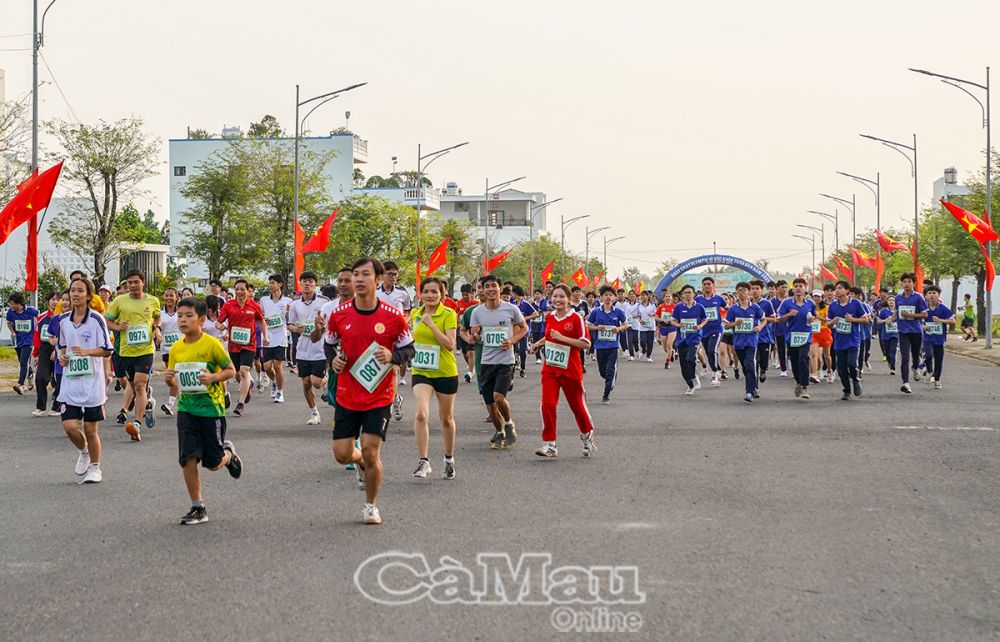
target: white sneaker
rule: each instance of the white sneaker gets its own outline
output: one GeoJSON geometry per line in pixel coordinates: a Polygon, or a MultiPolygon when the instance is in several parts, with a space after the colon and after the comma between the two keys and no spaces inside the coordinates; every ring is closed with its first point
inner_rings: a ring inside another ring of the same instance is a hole
{"type": "Polygon", "coordinates": [[[695,385],[693,389],[694,390],[700,390],[702,386],[701,383],[700,377],[696,376],[695,379],[695,385]]]}
{"type": "Polygon", "coordinates": [[[935,382],[935,378],[932,376],[931,376],[927,378],[927,383],[929,386],[934,384],[935,382]]]}
{"type": "Polygon", "coordinates": [[[358,464],[354,464],[355,468],[357,485],[358,489],[362,491],[365,490],[365,474],[362,468],[358,464]]]}
{"type": "Polygon", "coordinates": [[[257,381],[256,388],[256,392],[259,394],[263,394],[265,386],[264,385],[264,379],[263,374],[257,381]]]}
{"type": "Polygon", "coordinates": [[[102,480],[102,474],[100,468],[96,466],[89,466],[83,479],[80,483],[83,484],[100,483],[102,480]]]}
{"type": "Polygon", "coordinates": [[[57,410],[50,410],[46,412],[46,415],[50,417],[61,417],[61,413],[57,410]]]}
{"type": "Polygon", "coordinates": [[[267,374],[262,372],[260,376],[261,382],[262,385],[266,387],[267,385],[271,384],[270,378],[269,378],[267,374]]]}
{"type": "Polygon", "coordinates": [[[694,394],[695,388],[688,388],[684,393],[685,396],[693,396],[694,394]]]}
{"type": "Polygon", "coordinates": [[[631,362],[635,360],[635,357],[630,355],[627,360],[631,362]]]}
{"type": "Polygon", "coordinates": [[[32,413],[31,413],[33,417],[41,417],[46,416],[46,411],[37,409],[32,411],[32,413]]]}
{"type": "Polygon", "coordinates": [[[374,504],[366,503],[363,508],[362,520],[364,524],[374,525],[378,525],[382,523],[382,521],[379,510],[374,504]]]}
{"type": "Polygon", "coordinates": [[[779,375],[779,377],[787,377],[787,371],[782,370],[779,375]]]}
{"type": "Polygon", "coordinates": [[[653,361],[654,360],[650,357],[647,357],[646,360],[647,362],[652,363],[653,361]]]}
{"type": "Polygon", "coordinates": [[[701,372],[700,375],[701,376],[703,377],[708,375],[708,371],[707,368],[703,367],[701,372]]]}
{"type": "Polygon", "coordinates": [[[306,425],[317,425],[321,423],[321,418],[318,410],[314,409],[309,419],[307,420],[306,425]]]}
{"type": "Polygon", "coordinates": [[[391,412],[395,421],[401,421],[402,417],[402,398],[400,395],[396,395],[396,396],[392,403],[392,408],[391,412]]]}
{"type": "Polygon", "coordinates": [[[934,388],[938,390],[942,389],[942,384],[940,381],[936,381],[934,384],[934,388]]]}
{"type": "Polygon", "coordinates": [[[401,376],[399,379],[399,385],[402,386],[406,386],[407,384],[405,377],[401,376]]]}
{"type": "Polygon", "coordinates": [[[721,385],[721,381],[718,375],[717,374],[712,377],[712,379],[711,383],[712,387],[718,387],[721,385]]]}
{"type": "Polygon", "coordinates": [[[414,477],[422,478],[426,478],[432,471],[432,469],[428,459],[420,459],[416,469],[413,473],[414,477]]]}
{"type": "Polygon", "coordinates": [[[581,435],[581,440],[583,443],[582,455],[585,457],[589,457],[596,448],[593,437],[593,429],[589,432],[581,435]]]}
{"type": "Polygon", "coordinates": [[[75,466],[75,474],[79,476],[85,475],[87,471],[90,464],[90,460],[89,453],[80,452],[78,459],[75,466]]]}
{"type": "Polygon", "coordinates": [[[541,358],[536,358],[536,362],[535,360],[536,365],[540,365],[542,362],[541,358]]]}
{"type": "Polygon", "coordinates": [[[273,403],[284,403],[285,401],[283,394],[283,391],[278,390],[280,391],[277,391],[274,397],[273,403]]]}
{"type": "Polygon", "coordinates": [[[543,442],[542,447],[536,450],[535,454],[542,457],[554,458],[558,456],[558,451],[556,446],[556,442],[543,442]]]}
{"type": "Polygon", "coordinates": [[[901,386],[900,390],[905,393],[909,394],[912,393],[912,389],[910,384],[909,383],[905,383],[901,386]]]}

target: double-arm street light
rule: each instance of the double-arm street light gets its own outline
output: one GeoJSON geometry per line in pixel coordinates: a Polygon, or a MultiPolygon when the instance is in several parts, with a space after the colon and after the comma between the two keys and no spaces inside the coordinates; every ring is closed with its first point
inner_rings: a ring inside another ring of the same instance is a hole
{"type": "MultiPolygon", "coordinates": [[[[468,144],[468,142],[463,142],[458,144],[431,152],[426,154],[422,154],[421,144],[418,144],[417,173],[416,177],[417,197],[417,205],[416,209],[417,213],[417,237],[416,235],[418,261],[422,261],[421,209],[422,203],[423,186],[422,185],[423,173],[429,165],[439,158],[449,153],[453,150],[468,144]]],[[[395,157],[392,158],[395,166],[395,157]]]]}
{"type": "Polygon", "coordinates": [[[918,167],[917,160],[917,138],[914,132],[912,146],[902,143],[880,138],[866,134],[860,134],[861,137],[878,142],[896,151],[906,158],[911,166],[911,171],[914,182],[914,260],[918,262],[919,252],[919,235],[918,231],[919,217],[918,175],[917,171],[918,167]],[[912,152],[912,157],[908,152],[912,152]]]}
{"type": "Polygon", "coordinates": [[[589,263],[589,242],[592,236],[597,233],[609,229],[611,229],[610,226],[606,226],[598,228],[591,230],[588,225],[586,229],[585,259],[584,264],[584,268],[585,272],[589,263]]]}
{"type": "Polygon", "coordinates": [[[876,224],[876,229],[881,229],[880,222],[880,175],[877,171],[875,180],[865,178],[840,171],[837,174],[850,178],[870,190],[873,194],[875,198],[876,224]]]}
{"type": "MultiPolygon", "coordinates": [[[[807,212],[819,215],[824,218],[832,222],[834,227],[835,241],[835,252],[839,250],[839,214],[838,210],[835,210],[834,214],[812,210],[808,210],[807,212]]],[[[825,248],[822,255],[824,262],[826,259],[825,248]]]]}
{"type": "Polygon", "coordinates": [[[560,248],[561,248],[559,260],[560,266],[560,274],[564,276],[565,274],[564,260],[565,248],[565,231],[568,226],[575,222],[591,216],[590,215],[582,215],[574,217],[566,221],[565,218],[562,214],[560,218],[561,222],[561,237],[560,248]]]}
{"type": "MultiPolygon", "coordinates": [[[[819,227],[801,224],[797,224],[797,227],[807,229],[813,232],[818,232],[821,237],[821,251],[823,259],[823,263],[825,264],[825,229],[823,225],[819,227]]],[[[813,261],[813,268],[815,268],[815,261],[813,261]]]]}
{"type": "Polygon", "coordinates": [[[612,243],[627,238],[624,236],[615,237],[609,240],[605,235],[603,246],[603,261],[606,271],[608,266],[607,259],[607,246],[612,243]]]}
{"type": "Polygon", "coordinates": [[[797,234],[792,234],[793,237],[809,242],[811,245],[812,258],[810,271],[812,275],[811,284],[811,288],[815,287],[815,234],[813,234],[809,237],[797,234]]]}
{"type": "MultiPolygon", "coordinates": [[[[985,85],[976,82],[948,76],[925,70],[909,68],[911,71],[940,79],[944,83],[959,89],[974,99],[981,106],[983,118],[983,127],[986,132],[986,212],[987,220],[992,226],[992,219],[991,148],[990,99],[990,67],[986,67],[985,85]],[[975,95],[962,85],[967,85],[985,91],[985,104],[975,95]]],[[[985,347],[988,349],[992,348],[992,332],[991,328],[992,310],[992,300],[991,293],[988,289],[985,293],[985,310],[986,330],[985,347]]],[[[986,254],[990,257],[991,243],[987,242],[985,246],[986,254]]]]}
{"type": "Polygon", "coordinates": [[[524,180],[525,176],[516,178],[492,185],[491,186],[488,178],[486,178],[484,196],[484,218],[483,222],[484,232],[483,246],[484,252],[484,266],[488,266],[490,255],[488,244],[490,220],[489,219],[489,202],[491,189],[499,195],[500,191],[517,181],[524,180]]]}
{"type": "Polygon", "coordinates": [[[529,212],[529,240],[532,241],[530,255],[529,278],[529,289],[534,290],[534,282],[535,268],[534,264],[535,252],[535,248],[533,242],[535,239],[534,234],[535,224],[534,219],[536,212],[548,206],[563,200],[562,196],[530,207],[529,212]]]}
{"type": "Polygon", "coordinates": [[[855,196],[853,193],[851,201],[838,197],[822,193],[819,195],[849,207],[851,212],[852,224],[852,246],[856,245],[856,215],[855,196]]]}

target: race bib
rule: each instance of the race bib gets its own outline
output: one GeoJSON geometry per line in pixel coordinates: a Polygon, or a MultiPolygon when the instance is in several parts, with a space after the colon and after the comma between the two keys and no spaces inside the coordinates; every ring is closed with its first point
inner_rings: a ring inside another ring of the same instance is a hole
{"type": "Polygon", "coordinates": [[[571,347],[559,344],[555,344],[547,342],[544,346],[544,353],[546,365],[563,369],[567,368],[570,355],[571,347]]]}
{"type": "Polygon", "coordinates": [[[836,322],[834,329],[837,333],[842,334],[851,334],[852,330],[852,324],[846,320],[841,319],[836,322]]]}
{"type": "Polygon", "coordinates": [[[800,347],[806,345],[809,341],[810,333],[806,332],[792,332],[790,335],[790,347],[800,347]]]}
{"type": "Polygon", "coordinates": [[[144,324],[136,327],[130,327],[126,329],[126,344],[130,346],[137,346],[148,345],[150,342],[149,328],[144,324]]]}
{"type": "Polygon", "coordinates": [[[916,312],[915,306],[909,305],[904,306],[898,306],[897,309],[898,318],[903,318],[904,313],[911,314],[915,314],[916,312]]]}
{"type": "Polygon", "coordinates": [[[633,323],[633,319],[634,319],[633,315],[629,314],[627,314],[626,317],[626,323],[630,325],[633,323]]]}
{"type": "Polygon", "coordinates": [[[654,321],[652,318],[642,319],[641,324],[642,328],[646,330],[650,330],[654,329],[654,321]]]}
{"type": "Polygon", "coordinates": [[[493,327],[488,327],[483,330],[483,344],[485,348],[500,348],[501,344],[511,337],[510,328],[505,326],[497,326],[493,327]]]}
{"type": "Polygon", "coordinates": [[[928,336],[939,336],[943,335],[943,324],[936,322],[930,322],[925,324],[925,331],[928,336]]]}
{"type": "Polygon", "coordinates": [[[275,313],[266,316],[265,319],[266,325],[269,330],[281,327],[283,325],[283,321],[280,314],[275,313]]]}
{"type": "Polygon", "coordinates": [[[184,362],[175,364],[175,369],[177,372],[177,379],[181,393],[198,394],[204,394],[208,392],[207,386],[199,380],[202,371],[207,369],[207,362],[184,362]]]}
{"type": "Polygon", "coordinates": [[[302,322],[303,330],[303,335],[310,335],[314,331],[315,327],[315,322],[313,319],[312,321],[302,322]]]}
{"type": "Polygon", "coordinates": [[[662,312],[660,316],[660,319],[668,323],[673,319],[672,314],[669,312],[662,312]]]}
{"type": "Polygon", "coordinates": [[[170,332],[163,335],[163,350],[169,350],[172,346],[175,343],[179,340],[181,336],[180,332],[174,331],[175,332],[170,332]]]}
{"type": "Polygon", "coordinates": [[[49,327],[47,323],[40,326],[40,339],[42,342],[46,342],[52,337],[49,331],[49,327]]]}
{"type": "Polygon", "coordinates": [[[754,324],[754,318],[742,317],[736,320],[735,332],[744,334],[753,332],[754,324]]]}
{"type": "Polygon", "coordinates": [[[811,332],[815,333],[819,333],[821,331],[822,325],[821,321],[818,319],[814,319],[810,324],[811,332]]]}
{"type": "Polygon", "coordinates": [[[251,331],[249,328],[239,327],[233,327],[230,331],[230,341],[239,345],[245,345],[249,344],[251,337],[251,331]]]}
{"type": "Polygon", "coordinates": [[[886,324],[885,323],[886,334],[898,334],[898,322],[891,322],[886,324]]]}
{"type": "Polygon", "coordinates": [[[437,371],[440,367],[440,346],[428,344],[415,344],[415,352],[412,365],[416,369],[437,371]]]}
{"type": "Polygon", "coordinates": [[[31,331],[32,327],[32,323],[30,319],[18,319],[14,321],[14,327],[16,333],[27,333],[31,331]]]}
{"type": "Polygon", "coordinates": [[[711,321],[719,321],[719,307],[706,307],[705,309],[706,317],[711,321]]]}
{"type": "Polygon", "coordinates": [[[696,327],[698,322],[697,319],[683,319],[681,321],[682,325],[681,330],[682,334],[687,334],[697,332],[696,327]]]}
{"type": "Polygon", "coordinates": [[[616,336],[614,330],[610,329],[600,329],[598,332],[598,341],[610,341],[612,342],[616,340],[616,336]]]}
{"type": "Polygon", "coordinates": [[[376,359],[375,354],[381,347],[378,343],[373,341],[365,351],[355,362],[350,369],[350,373],[354,378],[367,392],[372,393],[376,390],[391,369],[391,361],[383,364],[376,359]]]}
{"type": "Polygon", "coordinates": [[[68,355],[68,363],[64,370],[64,375],[71,378],[89,376],[96,374],[92,357],[80,355],[75,355],[70,352],[68,355]]]}

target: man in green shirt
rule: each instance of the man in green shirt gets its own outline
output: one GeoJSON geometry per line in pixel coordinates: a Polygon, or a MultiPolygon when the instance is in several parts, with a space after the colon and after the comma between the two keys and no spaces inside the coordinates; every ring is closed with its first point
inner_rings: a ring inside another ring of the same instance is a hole
{"type": "Polygon", "coordinates": [[[972,302],[970,294],[964,294],[964,304],[962,308],[963,314],[961,322],[961,328],[964,335],[963,341],[978,341],[978,337],[976,327],[976,320],[975,307],[972,302]]]}

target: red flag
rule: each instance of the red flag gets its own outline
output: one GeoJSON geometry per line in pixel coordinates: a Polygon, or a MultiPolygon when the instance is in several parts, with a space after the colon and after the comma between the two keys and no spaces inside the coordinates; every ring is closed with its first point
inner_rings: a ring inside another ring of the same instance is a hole
{"type": "Polygon", "coordinates": [[[512,250],[508,250],[497,255],[490,257],[488,262],[484,258],[483,266],[484,274],[489,274],[494,270],[511,254],[512,250]]]}
{"type": "Polygon", "coordinates": [[[587,276],[582,267],[580,267],[571,277],[575,284],[582,288],[590,286],[590,281],[587,276]]]}
{"type": "Polygon", "coordinates": [[[919,292],[923,292],[924,272],[918,262],[917,245],[915,240],[910,248],[910,252],[914,262],[914,270],[916,278],[916,286],[919,292]]]}
{"type": "Polygon", "coordinates": [[[604,273],[603,272],[594,277],[595,278],[591,281],[591,285],[596,288],[600,283],[601,280],[604,275],[604,273]]]}
{"type": "MultiPolygon", "coordinates": [[[[6,241],[12,231],[27,221],[36,217],[38,213],[48,207],[63,164],[62,162],[37,175],[34,175],[19,185],[18,191],[14,197],[0,212],[0,244],[6,241]]],[[[37,221],[35,229],[37,234],[37,221]]]]}
{"type": "Polygon", "coordinates": [[[875,285],[876,291],[880,294],[882,289],[881,286],[885,270],[885,263],[882,254],[878,254],[876,258],[875,277],[875,285]]]}
{"type": "Polygon", "coordinates": [[[855,265],[859,267],[867,267],[872,269],[876,269],[876,260],[866,253],[851,246],[850,251],[855,265]]]}
{"type": "Polygon", "coordinates": [[[986,291],[988,292],[992,291],[993,284],[996,273],[993,264],[984,244],[980,243],[981,252],[983,253],[985,265],[986,291]]]}
{"type": "Polygon", "coordinates": [[[880,246],[884,252],[901,251],[908,251],[909,249],[904,243],[896,241],[887,236],[880,230],[876,229],[876,236],[880,246]]]}
{"type": "Polygon", "coordinates": [[[439,246],[429,255],[427,270],[425,276],[429,276],[439,268],[446,264],[447,260],[447,249],[450,238],[450,236],[446,236],[439,246]]]}
{"type": "Polygon", "coordinates": [[[330,229],[339,212],[339,208],[330,214],[324,222],[308,240],[306,241],[301,250],[302,253],[325,252],[329,246],[330,238],[330,229]]]}
{"type": "Polygon", "coordinates": [[[968,233],[980,243],[984,243],[998,240],[1000,237],[990,224],[972,213],[942,199],[941,203],[956,219],[965,228],[968,233]]]}
{"type": "Polygon", "coordinates": [[[551,279],[551,275],[555,265],[554,259],[547,267],[543,269],[540,276],[542,284],[551,279]]]}
{"type": "Polygon", "coordinates": [[[617,292],[618,289],[620,289],[620,280],[621,279],[617,278],[610,284],[613,289],[617,292]]]}
{"type": "Polygon", "coordinates": [[[32,216],[29,220],[29,227],[27,239],[27,248],[25,269],[26,273],[26,283],[24,288],[26,292],[36,292],[38,289],[38,268],[37,245],[38,241],[37,216],[32,216]]]}
{"type": "Polygon", "coordinates": [[[837,275],[832,272],[828,269],[826,265],[821,265],[820,268],[821,268],[820,272],[822,279],[837,280],[837,275]]]}
{"type": "Polygon", "coordinates": [[[296,291],[300,290],[299,276],[304,270],[304,257],[302,250],[303,240],[305,236],[305,230],[296,220],[295,225],[294,244],[295,248],[294,267],[294,286],[296,291]]]}
{"type": "Polygon", "coordinates": [[[854,277],[854,273],[852,268],[838,256],[833,256],[838,265],[841,273],[845,275],[849,279],[853,281],[854,277]]]}

